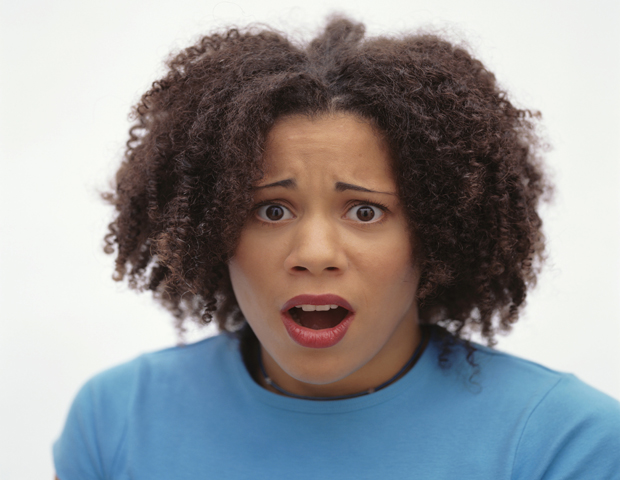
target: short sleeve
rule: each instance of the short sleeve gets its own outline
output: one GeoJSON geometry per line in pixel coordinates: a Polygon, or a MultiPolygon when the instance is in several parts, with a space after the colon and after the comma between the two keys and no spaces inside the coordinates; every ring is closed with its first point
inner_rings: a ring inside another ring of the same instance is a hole
{"type": "Polygon", "coordinates": [[[604,394],[588,386],[571,375],[564,375],[531,412],[522,432],[515,458],[512,478],[516,480],[590,480],[620,480],[620,403],[604,394]]]}
{"type": "Polygon", "coordinates": [[[113,368],[94,377],[83,386],[74,400],[69,412],[63,431],[53,447],[53,454],[56,474],[60,480],[93,480],[112,478],[114,467],[121,452],[127,425],[127,415],[135,386],[138,368],[138,359],[121,366],[113,368]]]}

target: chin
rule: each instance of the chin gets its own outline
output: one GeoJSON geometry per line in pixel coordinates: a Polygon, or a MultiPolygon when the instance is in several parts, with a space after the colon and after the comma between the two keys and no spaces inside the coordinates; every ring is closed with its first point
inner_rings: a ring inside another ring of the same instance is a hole
{"type": "Polygon", "coordinates": [[[333,355],[325,355],[324,349],[318,356],[314,355],[311,359],[307,357],[294,361],[278,363],[284,372],[297,381],[316,386],[333,384],[346,378],[357,370],[360,366],[348,365],[344,364],[340,356],[333,355]]]}

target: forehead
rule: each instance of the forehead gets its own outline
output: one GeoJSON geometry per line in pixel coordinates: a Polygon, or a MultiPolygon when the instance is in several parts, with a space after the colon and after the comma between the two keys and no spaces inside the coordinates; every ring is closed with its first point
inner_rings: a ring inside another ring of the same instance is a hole
{"type": "Polygon", "coordinates": [[[378,182],[392,181],[391,157],[387,143],[376,129],[366,120],[351,114],[341,113],[312,117],[297,115],[288,116],[278,119],[268,135],[265,146],[264,159],[265,174],[269,177],[288,175],[293,176],[305,172],[313,172],[336,177],[345,176],[349,179],[373,179],[378,182]]]}

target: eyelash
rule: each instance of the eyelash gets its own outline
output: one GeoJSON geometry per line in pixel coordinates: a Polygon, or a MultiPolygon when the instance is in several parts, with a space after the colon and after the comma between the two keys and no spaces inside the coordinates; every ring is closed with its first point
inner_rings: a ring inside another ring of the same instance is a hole
{"type": "MultiPolygon", "coordinates": [[[[347,213],[352,209],[358,206],[372,206],[380,209],[383,213],[382,218],[374,222],[359,222],[359,225],[369,226],[370,225],[375,225],[383,223],[386,219],[387,214],[390,212],[389,208],[385,205],[375,201],[365,200],[357,200],[347,209],[347,213]]],[[[268,200],[257,203],[253,206],[252,211],[254,215],[261,207],[275,205],[285,208],[290,211],[290,209],[277,200],[268,200]]],[[[270,222],[259,219],[263,225],[271,227],[276,226],[279,222],[276,221],[270,222]]]]}
{"type": "Polygon", "coordinates": [[[372,206],[377,208],[383,212],[382,216],[379,220],[372,222],[359,222],[359,225],[368,226],[373,225],[377,225],[383,223],[386,219],[387,215],[390,211],[388,207],[385,205],[375,201],[365,200],[357,200],[347,209],[347,213],[352,209],[358,206],[372,206]]]}

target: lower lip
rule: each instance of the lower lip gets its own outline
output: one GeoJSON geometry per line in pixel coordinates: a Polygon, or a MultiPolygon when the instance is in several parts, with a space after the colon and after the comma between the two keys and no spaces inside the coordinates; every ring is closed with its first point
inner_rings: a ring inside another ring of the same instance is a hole
{"type": "Polygon", "coordinates": [[[348,329],[354,318],[354,314],[350,312],[339,324],[331,328],[316,330],[304,327],[296,323],[287,312],[283,312],[281,316],[287,332],[291,339],[301,346],[309,348],[326,348],[331,347],[339,343],[344,337],[348,329]]]}

